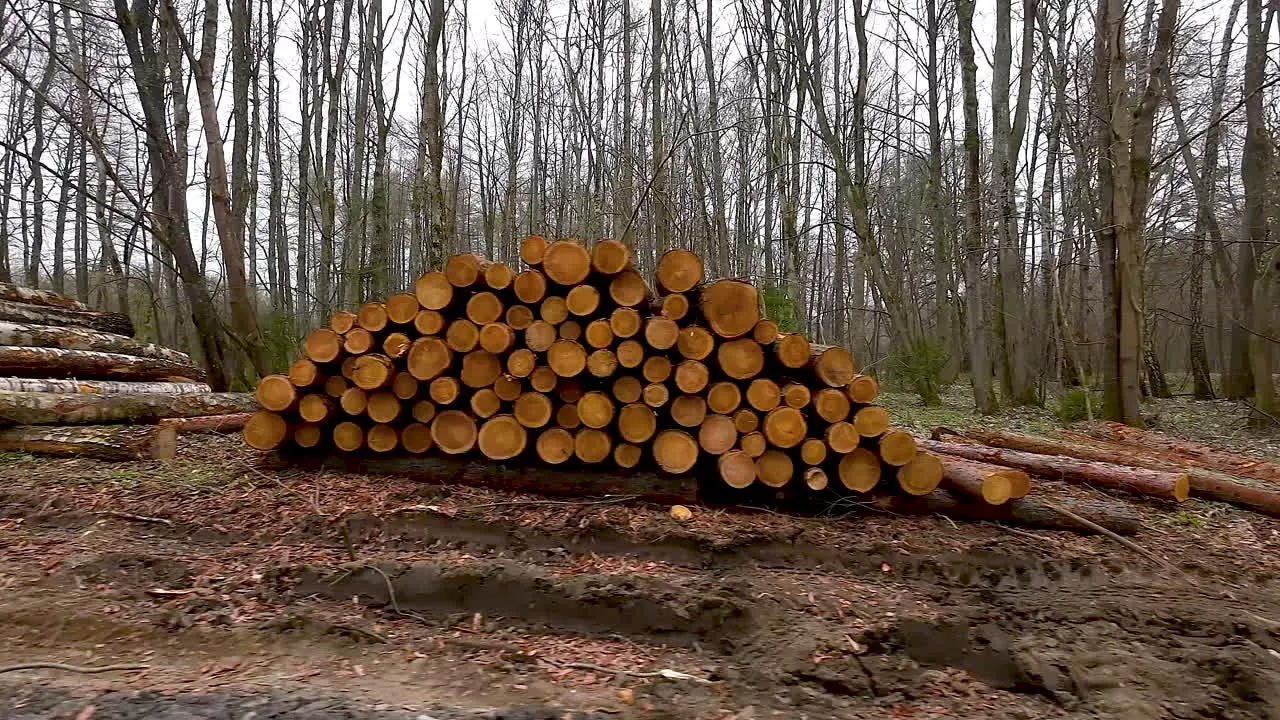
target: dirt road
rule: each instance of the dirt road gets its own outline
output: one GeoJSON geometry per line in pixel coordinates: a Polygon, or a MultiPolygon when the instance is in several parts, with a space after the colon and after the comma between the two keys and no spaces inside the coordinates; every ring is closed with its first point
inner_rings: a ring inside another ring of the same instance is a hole
{"type": "MultiPolygon", "coordinates": [[[[1003,717],[1280,718],[1280,522],[1216,504],[1141,504],[1147,529],[1135,539],[1173,570],[1102,538],[835,509],[833,518],[797,518],[761,511],[700,510],[688,525],[674,523],[663,508],[611,500],[575,503],[386,479],[259,470],[233,440],[215,439],[171,463],[110,464],[3,456],[0,467],[0,666],[41,660],[87,665],[140,662],[147,670],[88,675],[43,669],[0,674],[0,718],[375,718],[576,717],[709,719],[1003,717]]],[[[1054,492],[1089,494],[1094,490],[1052,487],[1054,492]]]]}

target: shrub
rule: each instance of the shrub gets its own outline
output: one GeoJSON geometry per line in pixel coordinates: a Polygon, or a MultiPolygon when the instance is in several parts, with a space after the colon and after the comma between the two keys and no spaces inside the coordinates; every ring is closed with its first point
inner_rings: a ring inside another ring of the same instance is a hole
{"type": "Polygon", "coordinates": [[[1066,425],[1098,417],[1102,404],[1102,398],[1100,394],[1092,392],[1084,388],[1077,387],[1069,390],[1059,397],[1055,414],[1059,421],[1066,425]]]}

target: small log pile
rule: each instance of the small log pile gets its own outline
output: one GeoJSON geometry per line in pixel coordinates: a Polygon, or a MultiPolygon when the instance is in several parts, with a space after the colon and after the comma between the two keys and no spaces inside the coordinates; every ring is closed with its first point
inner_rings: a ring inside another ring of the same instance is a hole
{"type": "Polygon", "coordinates": [[[125,314],[95,311],[76,300],[55,293],[0,283],[0,450],[113,460],[173,458],[178,433],[239,431],[256,407],[250,394],[241,393],[213,393],[204,382],[205,373],[183,353],[135,339],[133,325],[125,314]]]}

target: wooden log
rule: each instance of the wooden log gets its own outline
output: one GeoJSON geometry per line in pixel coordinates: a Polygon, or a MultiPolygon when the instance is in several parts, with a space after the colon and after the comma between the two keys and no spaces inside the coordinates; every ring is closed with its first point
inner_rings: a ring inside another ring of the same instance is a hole
{"type": "Polygon", "coordinates": [[[445,338],[446,343],[451,350],[458,353],[468,353],[477,347],[479,339],[479,328],[467,318],[459,318],[449,323],[445,338]]]}
{"type": "Polygon", "coordinates": [[[486,323],[480,329],[478,345],[485,351],[496,355],[508,352],[513,346],[515,342],[515,332],[510,326],[500,322],[486,323]]]}
{"type": "Polygon", "coordinates": [[[812,357],[810,363],[814,376],[821,382],[830,387],[837,388],[845,388],[853,380],[856,370],[852,355],[847,349],[839,346],[833,346],[811,345],[812,357]]]}
{"type": "Polygon", "coordinates": [[[117,394],[142,395],[155,393],[176,395],[181,394],[200,394],[212,392],[206,383],[184,382],[141,382],[26,378],[0,378],[0,391],[19,392],[75,394],[117,394]]]}
{"type": "Polygon", "coordinates": [[[343,344],[344,351],[350,355],[359,355],[370,351],[373,347],[376,339],[372,333],[366,329],[361,327],[354,327],[344,335],[343,344]]]}
{"type": "Polygon", "coordinates": [[[340,374],[349,381],[350,381],[354,371],[357,356],[348,356],[343,359],[340,365],[340,374]]]}
{"type": "MultiPolygon", "coordinates": [[[[249,412],[234,413],[186,417],[171,417],[158,419],[156,425],[159,430],[172,429],[177,435],[192,434],[220,434],[241,431],[255,413],[249,412]]],[[[158,448],[166,439],[168,434],[157,432],[155,441],[158,448]]],[[[177,445],[173,451],[162,449],[158,451],[158,457],[172,457],[177,445]]]]}
{"type": "Polygon", "coordinates": [[[524,331],[524,341],[527,348],[536,353],[546,352],[557,339],[556,327],[542,320],[536,320],[524,331]]]}
{"type": "Polygon", "coordinates": [[[402,403],[394,394],[388,391],[377,391],[369,395],[365,411],[369,418],[377,423],[388,424],[398,420],[402,411],[402,403]]]}
{"type": "Polygon", "coordinates": [[[531,308],[525,305],[512,305],[505,311],[505,321],[512,329],[518,331],[527,329],[532,324],[535,319],[534,313],[531,308]]]}
{"type": "Polygon", "coordinates": [[[690,310],[690,301],[684,293],[673,293],[654,301],[653,310],[658,315],[677,322],[686,318],[690,310]]]}
{"type": "Polygon", "coordinates": [[[546,275],[537,270],[527,270],[517,274],[513,282],[513,288],[517,298],[527,306],[531,306],[542,301],[546,295],[547,287],[546,275]]]}
{"type": "Polygon", "coordinates": [[[130,337],[136,334],[130,317],[121,313],[86,310],[76,310],[41,306],[4,300],[0,300],[0,321],[63,327],[70,326],[130,337]]]}
{"type": "Polygon", "coordinates": [[[426,273],[418,278],[415,283],[414,294],[421,306],[428,310],[439,311],[449,306],[452,302],[454,294],[454,288],[443,271],[435,271],[426,273]]]}
{"type": "Polygon", "coordinates": [[[663,383],[650,383],[643,388],[642,395],[643,402],[650,407],[655,408],[659,408],[667,405],[670,399],[669,389],[663,383]]]}
{"type": "Polygon", "coordinates": [[[851,408],[850,401],[843,390],[831,388],[824,388],[817,391],[814,395],[814,409],[818,416],[828,423],[840,422],[846,420],[849,416],[851,408]]]}
{"type": "Polygon", "coordinates": [[[821,465],[826,459],[828,452],[828,445],[824,440],[815,438],[807,438],[801,445],[800,456],[802,460],[806,465],[815,466],[821,465]]]}
{"type": "Polygon", "coordinates": [[[798,446],[807,436],[808,428],[804,415],[797,409],[789,407],[779,407],[769,412],[765,417],[763,425],[765,435],[771,445],[780,448],[792,448],[798,446]]]}
{"type": "Polygon", "coordinates": [[[391,390],[396,397],[402,400],[409,400],[415,398],[419,391],[419,382],[409,372],[397,372],[392,381],[391,390]]]}
{"type": "Polygon", "coordinates": [[[565,302],[569,313],[575,316],[584,317],[595,313],[600,304],[601,297],[599,291],[591,285],[578,285],[570,290],[565,297],[565,302]]]}
{"type": "Polygon", "coordinates": [[[1187,473],[1152,470],[1075,459],[1069,457],[1045,455],[973,445],[920,440],[917,445],[928,451],[1019,469],[1030,473],[1074,483],[1093,484],[1181,502],[1187,498],[1190,490],[1190,479],[1187,473]]]}
{"type": "Polygon", "coordinates": [[[742,338],[721,343],[717,348],[717,362],[722,372],[729,377],[738,380],[745,380],[755,377],[763,370],[765,359],[763,348],[751,338],[742,338]]]}
{"type": "Polygon", "coordinates": [[[507,372],[511,375],[517,378],[524,378],[529,376],[537,365],[537,358],[533,351],[527,348],[519,348],[512,351],[507,358],[507,372]]]}
{"type": "Polygon", "coordinates": [[[865,405],[873,402],[878,395],[879,389],[878,383],[873,377],[865,375],[855,375],[845,389],[848,396],[851,401],[860,405],[865,405]]]}
{"type": "Polygon", "coordinates": [[[906,432],[894,430],[890,430],[879,437],[877,443],[878,453],[883,463],[894,466],[903,466],[912,460],[918,452],[918,446],[914,438],[906,432]]]}
{"type": "Polygon", "coordinates": [[[620,436],[629,443],[639,444],[648,442],[653,437],[657,430],[657,416],[651,408],[643,404],[637,403],[630,403],[623,406],[619,412],[617,424],[620,436]]]}
{"type": "Polygon", "coordinates": [[[877,406],[866,406],[858,410],[853,416],[853,426],[862,437],[876,437],[882,434],[888,429],[890,422],[889,414],[884,408],[877,406]]]}
{"type": "Polygon", "coordinates": [[[415,401],[411,408],[411,414],[415,421],[424,424],[428,424],[432,421],[436,414],[436,408],[434,403],[426,399],[415,401]]]}
{"type": "Polygon", "coordinates": [[[755,287],[746,282],[738,280],[717,280],[707,285],[702,289],[700,297],[700,311],[709,328],[722,338],[734,339],[753,331],[756,324],[760,319],[759,296],[755,287]]]}
{"type": "Polygon", "coordinates": [[[333,443],[336,448],[345,452],[354,452],[364,447],[365,443],[365,436],[364,429],[359,425],[350,421],[344,421],[334,426],[331,432],[333,443]]]}
{"type": "Polygon", "coordinates": [[[339,334],[345,334],[356,326],[356,314],[352,312],[344,310],[338,310],[333,313],[330,319],[329,328],[339,334]]]}
{"type": "Polygon", "coordinates": [[[474,447],[478,434],[477,426],[473,418],[467,413],[457,410],[447,410],[437,414],[431,423],[431,434],[434,445],[447,454],[460,454],[468,452],[474,447]]]}
{"type": "Polygon", "coordinates": [[[542,260],[541,268],[549,280],[563,286],[572,286],[584,282],[592,269],[591,255],[582,244],[572,240],[557,240],[547,247],[542,260]]]}
{"type": "Polygon", "coordinates": [[[298,415],[304,422],[317,424],[325,422],[337,412],[337,404],[334,399],[326,395],[309,394],[302,397],[298,403],[298,415]]]}
{"type": "Polygon", "coordinates": [[[618,402],[623,404],[627,404],[640,402],[643,390],[643,385],[636,377],[630,376],[620,376],[615,379],[611,386],[611,393],[618,402]]]}
{"type": "Polygon", "coordinates": [[[400,445],[407,453],[418,454],[425,453],[432,448],[434,443],[431,437],[430,427],[420,422],[414,422],[406,425],[400,432],[400,445]]]}
{"type": "Polygon", "coordinates": [[[387,298],[385,305],[385,310],[389,321],[398,325],[407,325],[413,323],[417,315],[422,309],[415,295],[411,293],[398,293],[387,298]]]}
{"type": "Polygon", "coordinates": [[[812,355],[810,342],[800,333],[784,333],[779,335],[772,345],[772,355],[782,367],[794,370],[806,367],[810,362],[812,355]]]}
{"type": "Polygon", "coordinates": [[[470,288],[478,282],[486,270],[488,263],[485,259],[473,254],[460,253],[452,256],[446,261],[444,273],[450,284],[457,288],[470,288]]]}
{"type": "Polygon", "coordinates": [[[574,456],[574,438],[572,433],[562,427],[555,427],[543,431],[539,434],[535,444],[535,450],[539,458],[544,462],[554,465],[560,465],[574,456]]]}
{"type": "Polygon", "coordinates": [[[627,270],[618,274],[610,281],[609,288],[610,297],[616,305],[623,307],[637,307],[646,305],[652,299],[652,292],[642,276],[634,270],[627,270]]]}
{"type": "Polygon", "coordinates": [[[120,353],[52,348],[7,346],[0,346],[0,374],[46,378],[94,378],[120,380],[167,380],[171,378],[184,378],[203,381],[206,377],[204,371],[188,364],[177,363],[164,359],[120,354],[120,353]]]}
{"type": "Polygon", "coordinates": [[[763,455],[768,448],[768,442],[762,433],[754,431],[740,434],[739,443],[740,449],[748,455],[753,461],[763,455]]]}
{"type": "Polygon", "coordinates": [[[320,425],[309,423],[301,423],[293,430],[292,440],[299,448],[308,449],[318,447],[323,440],[325,433],[325,428],[320,425]]]}
{"type": "Polygon", "coordinates": [[[813,491],[820,491],[826,489],[828,485],[828,477],[826,473],[823,469],[816,467],[807,467],[803,473],[803,477],[808,488],[813,491]]]}
{"type": "Polygon", "coordinates": [[[643,325],[643,319],[639,312],[633,308],[627,307],[618,307],[613,310],[608,321],[613,336],[620,338],[630,338],[640,331],[643,325]]]}
{"type": "Polygon", "coordinates": [[[790,482],[794,474],[794,464],[791,458],[785,453],[776,449],[768,449],[755,461],[758,479],[765,485],[772,488],[782,488],[790,482]]]}
{"type": "Polygon", "coordinates": [[[482,291],[473,295],[468,299],[465,310],[466,315],[475,325],[480,326],[498,321],[502,316],[505,308],[502,303],[494,293],[487,291],[482,291]]]}
{"type": "Polygon", "coordinates": [[[896,478],[901,489],[911,495],[926,495],[934,491],[943,479],[944,471],[942,462],[935,455],[925,452],[918,452],[909,461],[897,469],[896,478]]]}
{"type": "Polygon", "coordinates": [[[305,358],[300,358],[292,362],[286,376],[292,384],[297,387],[308,387],[316,384],[322,382],[322,379],[319,368],[314,362],[305,358]]]}
{"type": "Polygon", "coordinates": [[[597,378],[608,378],[615,374],[619,364],[617,358],[611,350],[605,349],[598,349],[590,354],[587,359],[587,369],[590,375],[597,378]]]}
{"type": "Polygon", "coordinates": [[[619,365],[628,369],[633,369],[641,366],[645,360],[645,353],[643,345],[638,341],[633,339],[629,339],[618,344],[615,352],[619,365]]]}
{"type": "Polygon", "coordinates": [[[675,322],[667,318],[659,317],[650,317],[645,321],[644,337],[647,344],[651,347],[658,350],[668,350],[676,345],[679,335],[679,327],[675,322]]]}
{"type": "Polygon", "coordinates": [[[699,447],[696,441],[686,432],[680,430],[668,429],[658,433],[652,444],[652,451],[656,462],[662,470],[669,473],[678,474],[688,472],[695,464],[699,455],[699,447]]]}
{"type": "Polygon", "coordinates": [[[800,383],[789,383],[781,389],[782,403],[789,407],[796,409],[802,409],[810,405],[813,397],[810,389],[806,386],[800,383]]]}
{"type": "Polygon", "coordinates": [[[50,291],[20,286],[9,283],[0,283],[0,300],[23,304],[64,309],[85,312],[92,312],[91,308],[78,300],[50,291]]]}
{"type": "Polygon", "coordinates": [[[1180,461],[1192,466],[1215,470],[1223,473],[1273,482],[1280,482],[1280,463],[1272,462],[1235,454],[1200,443],[1174,438],[1159,432],[1134,428],[1118,423],[1100,422],[1086,426],[1085,434],[1094,438],[1135,445],[1180,461]]]}
{"type": "Polygon", "coordinates": [[[677,342],[677,349],[684,358],[692,360],[701,361],[709,357],[716,348],[716,338],[707,329],[695,325],[682,328],[679,332],[677,342]]]}
{"type": "Polygon", "coordinates": [[[671,361],[667,358],[663,356],[649,356],[645,361],[643,365],[642,372],[643,377],[651,383],[659,383],[664,382],[670,378],[672,373],[673,367],[671,361]]]}
{"type": "Polygon", "coordinates": [[[441,376],[431,381],[428,390],[428,394],[432,401],[439,405],[448,405],[458,400],[461,394],[461,385],[456,378],[449,376],[441,376]]]}
{"type": "Polygon", "coordinates": [[[766,319],[760,319],[753,328],[752,333],[752,337],[763,346],[769,346],[779,337],[780,333],[779,327],[775,321],[766,319]]]}
{"type": "Polygon", "coordinates": [[[339,405],[346,415],[357,416],[362,415],[367,407],[368,393],[361,389],[356,387],[352,387],[345,390],[339,398],[339,405]]]}
{"type": "Polygon", "coordinates": [[[698,435],[698,443],[702,450],[708,454],[718,456],[734,448],[738,442],[739,436],[731,418],[725,415],[711,414],[706,416],[699,428],[698,435]]]}
{"type": "Polygon", "coordinates": [[[1067,530],[1080,533],[1091,534],[1097,531],[1062,513],[1059,507],[1120,535],[1136,535],[1141,528],[1141,521],[1134,509],[1125,503],[1102,501],[1084,501],[1061,498],[1050,503],[1028,498],[996,506],[965,499],[945,489],[939,489],[923,497],[901,496],[886,496],[875,501],[878,508],[898,514],[937,515],[958,519],[986,520],[1053,530],[1067,530]]]}
{"type": "Polygon", "coordinates": [[[327,378],[324,384],[324,390],[325,394],[333,398],[340,398],[345,391],[349,388],[349,384],[345,378],[340,375],[336,375],[327,378]]]}
{"type": "Polygon", "coordinates": [[[756,479],[756,468],[754,458],[741,450],[731,450],[721,455],[717,460],[717,469],[722,480],[730,487],[736,489],[743,489],[750,486],[756,479]]]}
{"type": "Polygon", "coordinates": [[[1025,478],[1025,473],[1000,466],[974,462],[952,456],[942,455],[940,459],[943,467],[943,484],[948,488],[965,496],[993,505],[1001,505],[1012,499],[1013,485],[1012,477],[1016,473],[1021,473],[1025,478]]]}
{"type": "Polygon", "coordinates": [[[512,412],[514,417],[519,424],[527,428],[541,428],[547,425],[551,420],[553,409],[551,400],[543,393],[534,391],[522,393],[515,401],[512,412]]]}
{"type": "Polygon", "coordinates": [[[406,360],[406,367],[409,373],[416,379],[420,381],[428,381],[432,380],[451,367],[453,360],[453,354],[446,342],[437,337],[429,336],[416,339],[411,347],[406,360]]]}
{"type": "Polygon", "coordinates": [[[733,416],[736,428],[742,433],[748,433],[756,430],[759,426],[759,418],[757,414],[750,409],[742,408],[735,412],[733,416]]]}
{"type": "Polygon", "coordinates": [[[421,335],[437,335],[443,331],[446,325],[444,317],[439,311],[425,309],[418,312],[415,316],[413,322],[414,327],[421,335]]]}
{"type": "Polygon", "coordinates": [[[583,331],[581,324],[575,320],[565,320],[557,326],[558,335],[560,339],[571,340],[577,341],[582,337],[583,331]]]}
{"type": "Polygon", "coordinates": [[[861,436],[853,425],[847,422],[837,422],[828,426],[824,433],[824,439],[827,446],[834,452],[841,454],[848,454],[860,445],[861,436]]]}
{"type": "Polygon", "coordinates": [[[688,292],[700,284],[704,277],[704,266],[699,256],[690,250],[682,249],[672,249],[667,251],[659,258],[655,273],[656,281],[660,292],[664,294],[688,292]]]}
{"type": "Polygon", "coordinates": [[[674,378],[676,386],[682,393],[689,394],[701,393],[706,387],[709,381],[710,373],[706,365],[696,360],[684,360],[675,367],[674,378]]]}
{"type": "Polygon", "coordinates": [[[730,415],[739,408],[742,398],[741,389],[733,382],[718,382],[711,385],[706,393],[708,407],[711,412],[726,415],[730,415]]]}
{"type": "Polygon", "coordinates": [[[561,324],[568,318],[569,314],[567,303],[564,297],[560,296],[548,296],[543,300],[539,306],[539,315],[540,319],[554,326],[561,324]]]}
{"type": "MultiPolygon", "coordinates": [[[[592,391],[584,394],[577,402],[578,415],[582,423],[589,428],[600,429],[608,427],[613,420],[615,413],[615,407],[610,397],[605,393],[598,391],[592,391]]],[[[623,438],[633,442],[636,442],[628,438],[623,438]]]]}
{"type": "Polygon", "coordinates": [[[164,360],[182,366],[193,366],[190,357],[184,353],[150,343],[139,341],[131,337],[76,327],[66,327],[10,322],[0,322],[0,345],[53,348],[107,352],[164,360]]]}
{"type": "Polygon", "coordinates": [[[263,450],[270,450],[278,447],[287,440],[289,429],[288,424],[282,415],[268,411],[259,411],[252,416],[242,430],[242,437],[245,443],[254,449],[263,450]]]}
{"type": "Polygon", "coordinates": [[[757,378],[749,384],[746,393],[747,402],[751,407],[760,412],[768,412],[778,407],[781,401],[781,390],[775,381],[765,378],[757,378]]]}
{"type": "Polygon", "coordinates": [[[594,270],[602,275],[611,276],[621,272],[631,266],[632,256],[630,249],[622,242],[610,239],[601,239],[593,246],[591,254],[591,265],[594,270]]]}
{"type": "Polygon", "coordinates": [[[297,402],[298,396],[297,389],[289,380],[287,376],[281,375],[269,375],[260,379],[255,392],[255,399],[262,409],[274,412],[285,412],[292,409],[297,402]]]}
{"type": "Polygon", "coordinates": [[[838,475],[843,486],[850,491],[865,493],[873,489],[879,481],[881,474],[881,465],[880,460],[875,453],[866,448],[859,447],[842,457],[838,464],[838,475]]]}
{"type": "MultiPolygon", "coordinates": [[[[151,426],[107,425],[86,425],[73,427],[17,426],[0,430],[0,452],[22,452],[59,457],[88,458],[105,460],[172,459],[175,444],[171,437],[176,432],[171,428],[165,429],[151,426]]],[[[254,425],[261,427],[274,422],[270,420],[261,420],[254,425]]],[[[266,437],[266,432],[255,432],[255,437],[266,437]]],[[[283,424],[284,420],[275,414],[274,419],[283,424]]],[[[281,443],[287,428],[279,433],[281,443]]]]}
{"type": "Polygon", "coordinates": [[[373,333],[381,331],[385,328],[388,322],[388,315],[384,304],[379,302],[367,302],[359,306],[356,315],[356,324],[360,327],[373,333]]]}
{"type": "Polygon", "coordinates": [[[596,349],[607,348],[613,343],[614,337],[610,321],[605,319],[598,319],[589,323],[585,328],[584,338],[588,346],[596,349]]]}
{"type": "Polygon", "coordinates": [[[493,389],[496,395],[504,402],[512,402],[516,400],[524,390],[521,381],[514,377],[509,375],[502,375],[494,382],[493,389]]]}
{"type": "MultiPolygon", "coordinates": [[[[473,486],[509,492],[534,493],[551,496],[633,496],[642,501],[669,504],[673,503],[692,504],[697,502],[697,480],[691,476],[673,477],[647,472],[603,472],[599,469],[556,466],[539,453],[539,457],[552,466],[522,461],[497,462],[484,458],[465,458],[430,454],[418,456],[383,455],[350,455],[315,453],[279,452],[269,459],[279,465],[365,474],[399,475],[430,484],[451,484],[473,486]]],[[[556,443],[544,443],[543,438],[563,431],[559,429],[549,429],[540,434],[537,443],[539,447],[556,443]]],[[[570,437],[570,457],[572,453],[572,437],[570,437]]]]}
{"type": "Polygon", "coordinates": [[[614,463],[621,468],[628,469],[636,467],[642,459],[643,455],[643,450],[641,446],[628,443],[620,443],[614,448],[613,455],[614,463]]]}
{"type": "Polygon", "coordinates": [[[503,363],[500,356],[483,350],[476,350],[466,354],[463,358],[460,376],[461,382],[467,387],[475,389],[493,386],[503,373],[503,363]]]}
{"type": "Polygon", "coordinates": [[[565,403],[555,410],[555,422],[556,426],[569,430],[576,430],[582,425],[576,403],[565,403]]]}
{"type": "Polygon", "coordinates": [[[522,240],[519,252],[521,260],[531,267],[536,267],[541,265],[549,243],[546,238],[540,235],[534,234],[526,237],[522,240]]]}
{"type": "Polygon", "coordinates": [[[394,373],[394,364],[387,356],[379,354],[368,354],[357,357],[351,380],[358,387],[367,391],[377,390],[389,386],[394,373]]]}
{"type": "Polygon", "coordinates": [[[613,444],[612,440],[608,434],[601,430],[592,428],[581,428],[574,433],[574,455],[582,462],[591,464],[604,462],[610,458],[613,444]]]}
{"type": "Polygon", "coordinates": [[[515,274],[511,267],[501,262],[491,262],[485,269],[483,276],[483,280],[485,285],[492,290],[504,290],[512,284],[515,274]]]}
{"type": "Polygon", "coordinates": [[[395,427],[384,424],[375,424],[367,430],[365,441],[368,448],[373,451],[383,453],[390,452],[399,446],[399,433],[395,427]]]}
{"type": "Polygon", "coordinates": [[[511,415],[497,415],[485,421],[478,433],[477,445],[484,456],[494,460],[505,460],[513,458],[524,452],[527,442],[527,434],[524,427],[511,415]]]}
{"type": "Polygon", "coordinates": [[[343,338],[337,333],[327,328],[321,328],[310,332],[304,342],[304,353],[307,358],[317,363],[324,363],[331,362],[337,359],[343,350],[343,338]]]}
{"type": "Polygon", "coordinates": [[[678,425],[685,428],[698,428],[706,417],[706,406],[705,399],[696,395],[679,395],[671,402],[670,413],[672,420],[678,425]]]}
{"type": "Polygon", "coordinates": [[[587,354],[581,344],[574,341],[564,340],[556,340],[547,351],[547,364],[558,377],[567,378],[575,377],[582,373],[586,366],[587,360],[587,354]]]}
{"type": "Polygon", "coordinates": [[[535,390],[539,392],[548,393],[556,389],[559,382],[559,378],[553,370],[545,366],[539,366],[531,373],[529,378],[530,386],[535,390]]]}

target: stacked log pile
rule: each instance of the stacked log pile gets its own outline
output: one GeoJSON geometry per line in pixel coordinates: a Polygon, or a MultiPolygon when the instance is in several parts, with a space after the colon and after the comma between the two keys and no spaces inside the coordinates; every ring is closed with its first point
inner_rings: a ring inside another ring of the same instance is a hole
{"type": "Polygon", "coordinates": [[[251,395],[243,393],[213,393],[203,381],[205,374],[183,353],[135,339],[133,326],[127,315],[94,310],[73,299],[55,293],[0,283],[0,450],[117,460],[173,457],[180,432],[233,431],[241,428],[255,408],[251,395]]]}
{"type": "Polygon", "coordinates": [[[706,280],[702,260],[689,250],[671,250],[658,259],[653,286],[635,268],[627,246],[605,239],[594,245],[530,236],[521,245],[522,270],[467,254],[452,256],[442,270],[426,273],[410,291],[334,314],[328,326],[311,332],[289,374],[264,377],[256,391],[261,410],[243,429],[249,446],[331,458],[354,453],[337,462],[369,471],[412,466],[404,457],[432,455],[422,468],[441,473],[440,457],[530,461],[566,469],[654,471],[663,477],[712,477],[725,494],[774,493],[830,501],[833,496],[888,488],[912,495],[928,495],[943,481],[943,466],[933,454],[919,452],[913,436],[891,427],[889,413],[874,403],[879,388],[873,377],[858,374],[851,353],[846,348],[818,345],[762,317],[760,293],[749,282],[733,279],[706,280]]]}

